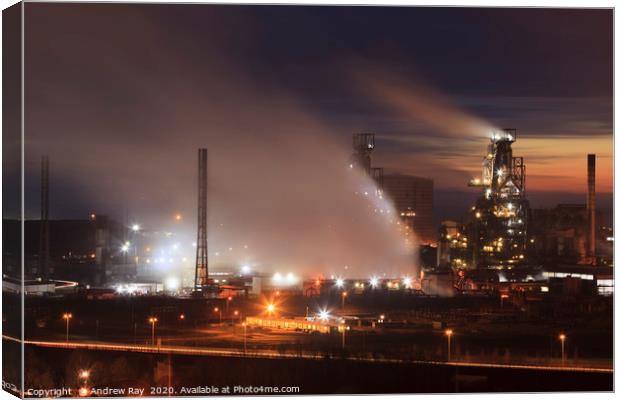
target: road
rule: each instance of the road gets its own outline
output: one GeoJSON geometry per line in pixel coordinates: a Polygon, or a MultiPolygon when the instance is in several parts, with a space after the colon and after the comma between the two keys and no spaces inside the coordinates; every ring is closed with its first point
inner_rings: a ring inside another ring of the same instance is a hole
{"type": "MultiPolygon", "coordinates": [[[[153,346],[117,343],[107,343],[91,342],[24,340],[23,344],[33,346],[72,349],[80,349],[102,351],[122,351],[129,352],[175,354],[182,355],[230,357],[277,358],[281,359],[285,358],[324,359],[324,356],[311,354],[299,354],[283,353],[271,350],[255,350],[245,353],[241,350],[221,348],[206,348],[175,346],[153,346]]],[[[346,357],[347,360],[363,362],[402,363],[407,363],[424,365],[489,368],[532,370],[601,373],[609,374],[613,373],[613,368],[602,368],[567,366],[548,366],[490,363],[484,363],[453,361],[433,361],[384,359],[378,360],[370,358],[356,357],[346,357]]],[[[20,339],[14,337],[3,335],[3,340],[7,340],[22,343],[20,339]]]]}

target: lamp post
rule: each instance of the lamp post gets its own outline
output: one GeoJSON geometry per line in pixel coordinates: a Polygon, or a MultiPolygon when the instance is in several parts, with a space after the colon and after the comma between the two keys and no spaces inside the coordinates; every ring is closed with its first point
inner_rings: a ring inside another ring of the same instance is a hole
{"type": "Polygon", "coordinates": [[[234,310],[233,314],[234,316],[231,320],[232,323],[234,318],[234,317],[238,317],[239,318],[239,322],[241,322],[242,318],[241,316],[241,312],[238,310],[234,310]]]}
{"type": "Polygon", "coordinates": [[[227,315],[229,311],[229,304],[232,300],[233,299],[232,296],[228,296],[226,300],[226,311],[227,315]]]}
{"type": "Polygon", "coordinates": [[[64,313],[63,315],[63,319],[65,319],[66,323],[66,342],[70,341],[69,340],[69,326],[72,315],[71,313],[64,313]]]}
{"type": "Polygon", "coordinates": [[[345,291],[343,291],[341,296],[342,298],[342,308],[344,308],[345,304],[345,298],[347,297],[348,293],[345,291]]]}
{"type": "Polygon", "coordinates": [[[219,307],[215,307],[214,310],[215,313],[219,313],[219,322],[221,325],[222,321],[222,312],[220,308],[219,307]]]}
{"type": "Polygon", "coordinates": [[[154,347],[155,343],[155,324],[157,323],[158,319],[155,317],[150,317],[148,321],[151,323],[152,327],[152,344],[154,347]]]}
{"type": "Polygon", "coordinates": [[[559,335],[559,339],[561,343],[561,354],[562,364],[566,363],[565,362],[565,345],[566,335],[562,333],[562,334],[559,335]]]}
{"type": "Polygon", "coordinates": [[[445,330],[445,334],[447,337],[447,350],[448,348],[447,356],[447,360],[450,361],[451,357],[451,337],[453,334],[453,330],[449,329],[447,329],[445,330]]]}
{"type": "Polygon", "coordinates": [[[247,323],[243,322],[242,325],[244,329],[244,354],[248,353],[247,352],[247,323]]]}
{"type": "Polygon", "coordinates": [[[345,338],[346,330],[350,329],[349,328],[343,321],[342,326],[342,348],[344,351],[346,342],[345,338]]]}
{"type": "Polygon", "coordinates": [[[500,301],[501,307],[503,310],[504,299],[507,299],[509,297],[508,294],[501,294],[500,297],[500,301]]]}

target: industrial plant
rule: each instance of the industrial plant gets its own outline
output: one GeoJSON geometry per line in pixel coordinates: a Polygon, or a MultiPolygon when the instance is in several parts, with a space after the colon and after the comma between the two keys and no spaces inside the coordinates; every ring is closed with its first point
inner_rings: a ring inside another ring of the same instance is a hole
{"type": "Polygon", "coordinates": [[[281,6],[62,4],[28,2],[4,11],[3,26],[18,39],[5,44],[4,59],[26,63],[4,68],[6,110],[20,115],[3,121],[3,363],[3,388],[19,397],[109,397],[250,394],[254,395],[612,391],[614,374],[614,260],[612,120],[605,94],[611,85],[607,47],[594,51],[596,37],[604,44],[610,41],[614,14],[608,10],[475,9],[467,10],[420,7],[305,7],[281,6]],[[557,41],[557,28],[566,26],[567,46],[557,41]],[[566,86],[588,76],[587,88],[566,86]],[[576,50],[586,62],[572,66],[576,50]]]}

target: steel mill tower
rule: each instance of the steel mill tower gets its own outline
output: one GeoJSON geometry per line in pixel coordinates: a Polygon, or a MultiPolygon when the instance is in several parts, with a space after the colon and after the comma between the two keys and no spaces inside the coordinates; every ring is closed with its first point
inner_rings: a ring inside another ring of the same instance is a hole
{"type": "Polygon", "coordinates": [[[517,139],[516,129],[505,129],[493,133],[483,163],[482,177],[471,180],[469,186],[478,187],[482,189],[481,195],[472,209],[471,240],[470,245],[472,252],[472,268],[509,268],[513,266],[526,263],[526,259],[528,243],[527,234],[527,226],[529,211],[529,203],[525,196],[525,165],[522,157],[513,157],[512,145],[517,139]]]}
{"type": "Polygon", "coordinates": [[[371,162],[371,155],[375,146],[375,133],[358,133],[353,135],[353,152],[351,159],[350,168],[359,168],[366,172],[377,184],[378,195],[382,195],[383,189],[383,178],[384,172],[383,168],[372,167],[371,162]]]}

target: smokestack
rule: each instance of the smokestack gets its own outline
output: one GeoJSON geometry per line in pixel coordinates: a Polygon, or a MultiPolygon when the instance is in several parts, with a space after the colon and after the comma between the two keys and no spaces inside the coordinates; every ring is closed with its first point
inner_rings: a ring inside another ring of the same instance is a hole
{"type": "Polygon", "coordinates": [[[596,156],[595,154],[588,154],[587,158],[588,174],[588,193],[587,204],[589,237],[588,246],[588,255],[591,262],[594,266],[596,263],[596,210],[595,187],[595,178],[596,156]]]}
{"type": "Polygon", "coordinates": [[[40,233],[39,256],[39,273],[42,277],[47,278],[50,272],[49,263],[49,160],[48,156],[42,156],[41,161],[41,186],[40,195],[41,199],[40,220],[40,233]]]}
{"type": "Polygon", "coordinates": [[[197,236],[195,275],[195,289],[201,291],[206,289],[208,285],[208,259],[207,236],[207,148],[201,148],[198,152],[198,213],[197,236]]]}

